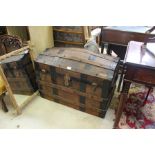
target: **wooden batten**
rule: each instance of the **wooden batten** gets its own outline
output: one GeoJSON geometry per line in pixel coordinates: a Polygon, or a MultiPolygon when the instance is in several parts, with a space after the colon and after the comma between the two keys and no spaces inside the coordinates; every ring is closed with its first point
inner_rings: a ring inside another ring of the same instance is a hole
{"type": "Polygon", "coordinates": [[[28,100],[26,100],[22,103],[21,104],[19,107],[22,109],[35,98],[39,93],[37,90],[36,92],[31,95],[31,96],[26,99],[28,100]]]}
{"type": "Polygon", "coordinates": [[[0,61],[12,56],[17,54],[25,50],[28,50],[29,48],[29,46],[25,46],[25,47],[19,49],[11,52],[2,56],[0,56],[0,61]]]}

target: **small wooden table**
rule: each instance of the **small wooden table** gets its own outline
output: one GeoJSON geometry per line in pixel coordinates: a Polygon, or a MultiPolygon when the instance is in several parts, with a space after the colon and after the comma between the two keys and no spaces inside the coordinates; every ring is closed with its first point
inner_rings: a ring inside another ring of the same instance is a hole
{"type": "MultiPolygon", "coordinates": [[[[130,86],[131,83],[134,82],[141,84],[143,84],[149,88],[149,90],[144,102],[146,101],[150,91],[155,85],[155,54],[145,51],[144,53],[141,49],[143,43],[142,42],[131,41],[128,45],[124,61],[124,66],[122,67],[126,70],[123,82],[123,87],[120,98],[120,102],[117,110],[115,123],[114,124],[114,128],[118,128],[118,123],[119,123],[122,112],[125,106],[126,101],[128,96],[128,93],[130,86]]],[[[154,53],[155,53],[155,46],[155,45],[151,43],[146,45],[152,52],[153,50],[154,49],[154,53]],[[153,48],[152,47],[154,46],[154,48],[153,48]]]]}
{"type": "Polygon", "coordinates": [[[141,26],[110,26],[102,28],[101,33],[101,53],[103,53],[104,45],[107,44],[108,44],[107,54],[111,54],[111,50],[112,50],[123,60],[125,55],[127,46],[130,41],[138,41],[143,42],[149,38],[151,37],[155,37],[155,31],[152,32],[152,33],[148,33],[149,31],[151,32],[151,27],[141,26]]]}

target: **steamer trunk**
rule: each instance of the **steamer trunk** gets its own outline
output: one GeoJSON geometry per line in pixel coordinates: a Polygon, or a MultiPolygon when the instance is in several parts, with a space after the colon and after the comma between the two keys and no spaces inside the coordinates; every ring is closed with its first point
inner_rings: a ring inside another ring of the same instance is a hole
{"type": "Polygon", "coordinates": [[[104,117],[114,93],[116,80],[117,78],[119,66],[119,58],[115,58],[110,56],[100,54],[96,54],[84,49],[76,48],[53,48],[51,49],[47,49],[44,53],[39,55],[35,61],[36,74],[39,90],[42,97],[49,99],[74,108],[100,117],[104,117]]]}
{"type": "Polygon", "coordinates": [[[15,94],[30,95],[34,93],[38,88],[37,84],[36,83],[36,78],[35,73],[32,62],[30,56],[30,55],[28,51],[17,55],[12,56],[8,58],[7,58],[1,62],[1,65],[8,81],[13,92],[15,94]]]}

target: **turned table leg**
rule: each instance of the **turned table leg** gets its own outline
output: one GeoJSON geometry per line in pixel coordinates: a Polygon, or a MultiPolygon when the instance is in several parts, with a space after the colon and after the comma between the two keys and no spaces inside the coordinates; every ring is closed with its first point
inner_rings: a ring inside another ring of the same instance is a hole
{"type": "Polygon", "coordinates": [[[121,73],[118,85],[117,92],[119,92],[121,87],[122,82],[124,73],[124,65],[119,67],[121,68],[119,69],[121,72],[121,73]]]}
{"type": "Polygon", "coordinates": [[[4,93],[1,97],[2,110],[5,112],[8,112],[8,109],[5,103],[4,98],[4,93]]]}
{"type": "Polygon", "coordinates": [[[145,101],[146,102],[148,97],[150,93],[153,88],[151,87],[149,87],[149,89],[145,98],[143,102],[143,105],[145,105],[145,101]]]}
{"type": "Polygon", "coordinates": [[[104,50],[104,43],[102,43],[101,46],[101,54],[103,54],[104,50]]]}
{"type": "Polygon", "coordinates": [[[116,119],[115,120],[114,127],[115,129],[119,127],[118,126],[122,113],[125,106],[126,101],[128,96],[128,92],[130,87],[131,82],[125,81],[123,83],[123,89],[120,96],[120,100],[116,114],[116,119]]]}
{"type": "Polygon", "coordinates": [[[111,45],[109,43],[107,46],[107,53],[108,55],[112,55],[111,45]]]}

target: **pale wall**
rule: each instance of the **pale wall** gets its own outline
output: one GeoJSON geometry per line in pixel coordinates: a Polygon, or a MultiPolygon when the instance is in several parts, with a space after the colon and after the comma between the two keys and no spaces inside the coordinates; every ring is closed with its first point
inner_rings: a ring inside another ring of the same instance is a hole
{"type": "Polygon", "coordinates": [[[53,39],[53,33],[52,26],[30,26],[28,27],[29,31],[31,44],[32,44],[34,53],[35,54],[35,58],[39,53],[43,52],[46,48],[52,47],[54,46],[53,39]]]}
{"type": "Polygon", "coordinates": [[[28,35],[27,37],[28,33],[27,35],[27,30],[26,26],[7,26],[7,32],[9,35],[13,35],[18,36],[24,41],[27,41],[28,39],[28,35]]]}

